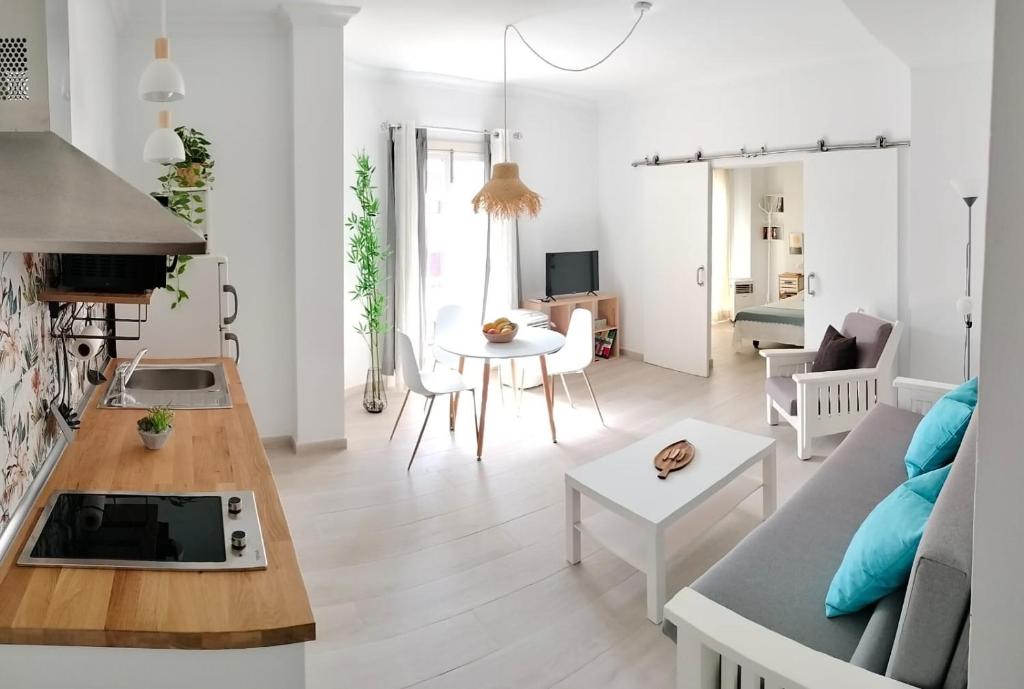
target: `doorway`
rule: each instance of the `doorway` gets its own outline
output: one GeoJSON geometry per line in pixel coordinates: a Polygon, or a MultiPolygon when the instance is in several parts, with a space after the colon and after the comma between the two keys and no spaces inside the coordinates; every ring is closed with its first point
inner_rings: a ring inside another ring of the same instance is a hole
{"type": "Polygon", "coordinates": [[[797,161],[772,165],[737,167],[720,167],[712,169],[711,304],[709,319],[712,335],[712,350],[719,367],[735,361],[735,357],[722,357],[727,341],[736,355],[753,358],[760,347],[800,346],[804,344],[803,316],[804,288],[803,163],[797,161]]]}

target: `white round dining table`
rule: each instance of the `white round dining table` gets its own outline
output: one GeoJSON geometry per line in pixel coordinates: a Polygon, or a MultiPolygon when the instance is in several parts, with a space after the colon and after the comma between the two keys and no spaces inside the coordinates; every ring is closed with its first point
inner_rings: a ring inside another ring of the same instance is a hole
{"type": "MultiPolygon", "coordinates": [[[[477,433],[477,460],[482,458],[487,403],[490,378],[490,361],[495,360],[512,360],[513,364],[516,359],[538,357],[539,359],[551,434],[553,442],[557,442],[556,429],[553,411],[553,387],[547,373],[546,356],[560,350],[566,343],[565,337],[556,331],[538,327],[520,326],[517,336],[509,343],[490,343],[478,329],[472,329],[452,332],[437,341],[437,345],[442,349],[460,358],[459,371],[463,370],[466,358],[478,359],[483,362],[483,371],[481,403],[477,433]]],[[[450,410],[452,417],[457,413],[458,397],[456,396],[450,410]]],[[[513,372],[513,385],[516,376],[513,372]]]]}

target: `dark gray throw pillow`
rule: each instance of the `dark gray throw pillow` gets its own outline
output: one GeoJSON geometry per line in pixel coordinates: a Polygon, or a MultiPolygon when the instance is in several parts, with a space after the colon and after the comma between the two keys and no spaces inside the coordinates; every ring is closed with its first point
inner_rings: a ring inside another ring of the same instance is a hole
{"type": "Polygon", "coordinates": [[[857,349],[855,337],[845,337],[836,329],[830,325],[825,334],[812,365],[812,372],[843,370],[855,368],[857,364],[857,349]]]}

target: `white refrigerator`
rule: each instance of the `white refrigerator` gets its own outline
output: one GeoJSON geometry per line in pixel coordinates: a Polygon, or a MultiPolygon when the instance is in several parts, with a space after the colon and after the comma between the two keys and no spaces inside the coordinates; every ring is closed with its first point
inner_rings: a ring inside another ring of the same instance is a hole
{"type": "MultiPolygon", "coordinates": [[[[121,340],[117,342],[117,357],[132,357],[142,348],[148,349],[147,357],[232,357],[237,363],[240,353],[237,335],[231,331],[238,313],[238,295],[228,276],[228,261],[224,257],[204,255],[193,257],[180,280],[181,286],[190,296],[172,309],[175,294],[163,289],[154,290],[148,309],[148,319],[141,324],[140,340],[121,340]]],[[[116,307],[117,319],[126,319],[117,323],[117,335],[122,336],[134,336],[140,327],[131,321],[139,316],[138,306],[123,304],[116,307]]],[[[145,306],[141,315],[147,316],[145,306]]]]}

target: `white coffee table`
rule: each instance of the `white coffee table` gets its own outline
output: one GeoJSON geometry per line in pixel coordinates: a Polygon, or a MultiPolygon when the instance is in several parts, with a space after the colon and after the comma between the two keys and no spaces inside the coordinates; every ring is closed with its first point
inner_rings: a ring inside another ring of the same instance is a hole
{"type": "Polygon", "coordinates": [[[567,560],[576,565],[581,559],[581,534],[585,533],[647,575],[647,616],[652,622],[660,623],[666,601],[666,563],[686,554],[704,532],[758,489],[763,489],[763,514],[765,518],[777,509],[776,440],[688,418],[620,450],[565,473],[567,560]],[[653,464],[655,454],[670,443],[683,439],[691,441],[696,452],[691,464],[661,481],[653,464]],[[586,495],[607,509],[585,520],[581,520],[581,495],[586,495]],[[759,461],[763,464],[760,480],[743,474],[759,461]]]}

